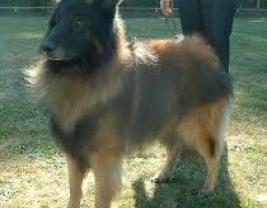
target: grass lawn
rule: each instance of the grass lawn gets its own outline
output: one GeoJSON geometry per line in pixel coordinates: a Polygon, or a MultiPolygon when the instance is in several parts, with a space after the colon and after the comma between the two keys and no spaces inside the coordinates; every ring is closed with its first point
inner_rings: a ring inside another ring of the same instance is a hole
{"type": "MultiPolygon", "coordinates": [[[[236,18],[232,38],[232,58],[230,71],[234,78],[235,86],[235,110],[227,139],[228,147],[221,162],[220,182],[214,194],[206,198],[198,198],[192,193],[203,184],[205,172],[203,161],[199,159],[192,161],[187,159],[176,169],[173,182],[157,186],[148,180],[163,166],[164,158],[164,151],[160,146],[156,145],[129,159],[124,161],[123,190],[117,204],[122,208],[233,208],[237,207],[248,208],[258,208],[267,206],[267,77],[267,18],[236,18]]],[[[6,17],[0,16],[0,23],[0,208],[57,208],[66,206],[68,195],[68,186],[64,156],[60,150],[53,142],[48,130],[48,120],[35,102],[26,86],[21,70],[33,61],[45,31],[47,18],[43,17],[6,17]]],[[[164,38],[173,36],[173,31],[161,18],[148,19],[136,18],[127,20],[129,37],[136,36],[140,38],[149,37],[164,38]]],[[[93,178],[91,172],[85,182],[82,207],[92,207],[94,191],[93,178]]]]}

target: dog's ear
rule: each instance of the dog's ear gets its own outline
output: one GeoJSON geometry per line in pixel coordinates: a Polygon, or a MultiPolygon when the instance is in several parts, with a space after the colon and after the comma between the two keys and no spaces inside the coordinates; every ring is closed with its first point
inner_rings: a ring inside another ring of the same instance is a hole
{"type": "Polygon", "coordinates": [[[52,5],[54,8],[57,7],[57,6],[60,2],[62,0],[51,0],[52,5]]]}
{"type": "Polygon", "coordinates": [[[111,10],[115,9],[117,5],[118,5],[123,1],[119,0],[102,0],[102,7],[107,10],[111,10]]]}
{"type": "Polygon", "coordinates": [[[107,12],[111,14],[114,14],[118,5],[123,1],[121,0],[100,0],[102,9],[103,9],[107,12]]]}

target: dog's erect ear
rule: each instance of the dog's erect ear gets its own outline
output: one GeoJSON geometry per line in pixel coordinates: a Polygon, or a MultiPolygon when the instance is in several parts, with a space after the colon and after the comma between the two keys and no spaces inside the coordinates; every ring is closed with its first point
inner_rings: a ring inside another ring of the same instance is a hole
{"type": "Polygon", "coordinates": [[[52,5],[53,7],[57,7],[57,6],[60,2],[62,0],[51,0],[52,5]]]}
{"type": "MultiPolygon", "coordinates": [[[[100,0],[101,2],[101,4],[102,8],[106,10],[107,11],[114,11],[117,6],[123,1],[121,0],[100,0]]],[[[94,0],[96,1],[98,0],[94,0]]]]}

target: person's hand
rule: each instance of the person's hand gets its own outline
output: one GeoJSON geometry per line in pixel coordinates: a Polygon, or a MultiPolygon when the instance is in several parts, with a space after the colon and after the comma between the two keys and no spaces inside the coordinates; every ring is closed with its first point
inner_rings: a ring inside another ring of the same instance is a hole
{"type": "Polygon", "coordinates": [[[173,11],[172,12],[173,5],[173,1],[171,0],[160,0],[160,7],[164,15],[169,16],[171,15],[173,11]]]}

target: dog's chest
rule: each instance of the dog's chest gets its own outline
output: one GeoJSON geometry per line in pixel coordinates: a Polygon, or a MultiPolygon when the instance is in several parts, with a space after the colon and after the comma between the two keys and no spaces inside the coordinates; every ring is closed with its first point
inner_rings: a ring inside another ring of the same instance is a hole
{"type": "Polygon", "coordinates": [[[59,89],[56,89],[54,92],[53,97],[51,101],[51,105],[52,113],[57,119],[62,129],[67,132],[69,131],[73,131],[73,129],[76,123],[85,112],[87,111],[88,107],[88,97],[87,92],[81,89],[72,89],[74,88],[68,86],[64,86],[59,89]]]}

